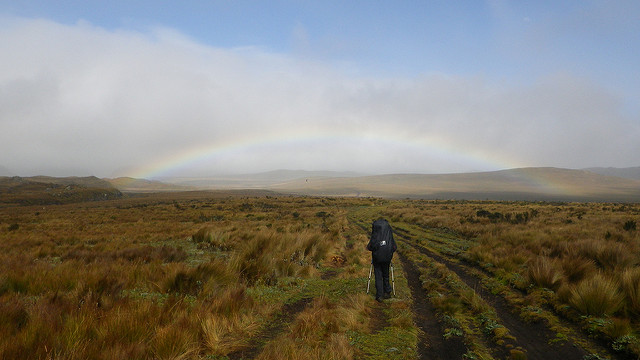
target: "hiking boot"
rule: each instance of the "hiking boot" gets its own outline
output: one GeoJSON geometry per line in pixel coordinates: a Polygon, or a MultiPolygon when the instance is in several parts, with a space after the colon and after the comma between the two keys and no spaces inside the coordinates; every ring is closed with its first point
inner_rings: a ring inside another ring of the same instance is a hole
{"type": "Polygon", "coordinates": [[[380,303],[384,302],[383,301],[380,297],[376,297],[376,299],[375,300],[380,303]]]}
{"type": "Polygon", "coordinates": [[[389,292],[387,293],[385,293],[383,297],[385,299],[390,299],[391,297],[391,293],[389,292]]]}

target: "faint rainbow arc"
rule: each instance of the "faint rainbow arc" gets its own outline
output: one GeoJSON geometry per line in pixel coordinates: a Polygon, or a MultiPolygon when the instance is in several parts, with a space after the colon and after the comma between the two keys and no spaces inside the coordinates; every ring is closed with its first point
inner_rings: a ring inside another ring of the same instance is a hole
{"type": "MultiPolygon", "coordinates": [[[[433,136],[423,136],[419,138],[392,136],[387,133],[382,135],[370,134],[361,134],[357,136],[346,133],[335,133],[319,132],[312,134],[306,133],[290,133],[279,135],[271,135],[248,137],[221,142],[211,145],[195,146],[186,150],[164,158],[138,169],[132,173],[130,177],[152,179],[168,173],[173,170],[198,164],[213,158],[248,149],[299,143],[328,141],[374,141],[383,144],[389,144],[413,148],[423,151],[436,152],[474,163],[481,164],[496,170],[522,167],[517,162],[507,157],[481,151],[459,150],[442,138],[433,136]]],[[[569,189],[541,178],[532,176],[528,179],[534,184],[551,191],[560,191],[566,193],[569,189]]]]}
{"type": "Polygon", "coordinates": [[[137,178],[152,178],[160,176],[180,167],[187,167],[217,156],[222,156],[226,153],[244,150],[251,148],[281,145],[291,143],[350,141],[367,141],[376,142],[381,144],[408,147],[425,151],[443,153],[457,158],[461,158],[476,163],[481,163],[494,168],[505,168],[511,166],[506,164],[508,160],[492,160],[487,154],[478,152],[465,152],[457,150],[441,139],[433,136],[417,138],[407,138],[389,137],[388,134],[380,135],[364,134],[356,136],[348,134],[324,133],[318,132],[314,134],[306,133],[269,136],[250,137],[217,143],[212,145],[195,146],[142,167],[133,172],[131,176],[137,178]]]}

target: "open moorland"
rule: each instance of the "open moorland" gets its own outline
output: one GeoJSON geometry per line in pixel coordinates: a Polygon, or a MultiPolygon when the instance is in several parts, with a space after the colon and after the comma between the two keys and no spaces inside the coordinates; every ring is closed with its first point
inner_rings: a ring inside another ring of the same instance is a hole
{"type": "MultiPolygon", "coordinates": [[[[640,168],[600,168],[581,170],[547,167],[530,167],[509,169],[497,171],[442,174],[409,174],[365,175],[350,173],[279,170],[265,173],[240,175],[232,177],[194,178],[164,178],[165,186],[196,188],[201,190],[212,189],[264,189],[290,194],[320,196],[339,196],[426,199],[436,199],[520,201],[607,202],[640,202],[640,168]]],[[[123,192],[138,192],[143,189],[158,190],[158,184],[151,186],[143,181],[132,179],[113,179],[108,181],[123,192]]]]}
{"type": "MultiPolygon", "coordinates": [[[[0,359],[483,359],[637,359],[640,355],[640,245],[639,204],[396,200],[369,198],[290,196],[264,192],[179,192],[118,196],[111,200],[50,204],[22,202],[0,204],[0,359]],[[391,222],[399,249],[394,259],[396,296],[379,305],[366,290],[370,255],[365,249],[372,221],[383,216],[391,222]]],[[[70,189],[61,185],[46,191],[63,194],[70,189]]],[[[33,184],[25,184],[32,198],[36,192],[33,184]]]]}

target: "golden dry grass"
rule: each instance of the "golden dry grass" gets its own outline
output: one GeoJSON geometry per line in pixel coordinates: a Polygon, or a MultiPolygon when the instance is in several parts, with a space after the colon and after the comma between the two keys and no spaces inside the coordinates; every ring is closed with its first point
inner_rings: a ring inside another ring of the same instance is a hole
{"type": "MultiPolygon", "coordinates": [[[[434,250],[481,267],[501,282],[514,286],[554,308],[568,307],[581,315],[593,315],[613,319],[603,332],[613,337],[636,333],[640,311],[640,234],[624,224],[640,218],[640,205],[598,204],[424,201],[385,201],[377,199],[250,196],[197,193],[156,195],[114,201],[50,206],[15,206],[0,208],[0,358],[61,358],[68,359],[163,358],[172,359],[222,356],[253,346],[249,341],[276,319],[283,304],[294,302],[304,294],[315,299],[259,351],[259,358],[347,359],[368,357],[347,334],[369,334],[370,298],[362,293],[357,280],[366,276],[370,255],[364,248],[369,235],[348,220],[349,213],[385,215],[393,224],[409,223],[419,229],[431,229],[446,236],[424,241],[434,250]],[[336,276],[325,282],[320,277],[330,268],[336,276]]],[[[475,292],[459,290],[435,302],[442,314],[487,313],[491,308],[475,292]]],[[[389,323],[398,333],[416,331],[407,303],[398,301],[390,311],[389,323]]],[[[448,270],[436,264],[429,268],[430,279],[425,284],[445,293],[444,284],[455,284],[448,270]]]]}
{"type": "MultiPolygon", "coordinates": [[[[0,358],[63,358],[67,359],[158,358],[174,359],[221,355],[249,346],[248,339],[266,325],[278,308],[278,303],[299,292],[298,287],[281,287],[280,280],[287,278],[320,278],[319,266],[332,265],[331,256],[343,257],[346,251],[343,233],[346,221],[333,202],[318,198],[221,196],[217,194],[209,198],[182,194],[168,194],[106,202],[61,205],[4,207],[0,209],[0,358]],[[262,291],[274,292],[276,299],[256,302],[262,291]]],[[[344,344],[337,338],[332,341],[334,348],[344,344]]],[[[359,256],[352,252],[352,260],[359,256]]],[[[351,306],[362,306],[354,301],[351,306]]]]}

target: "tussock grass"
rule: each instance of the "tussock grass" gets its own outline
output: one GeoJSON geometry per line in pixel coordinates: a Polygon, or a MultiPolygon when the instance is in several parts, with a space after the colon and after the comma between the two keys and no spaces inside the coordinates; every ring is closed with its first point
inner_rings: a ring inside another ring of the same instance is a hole
{"type": "Polygon", "coordinates": [[[480,314],[484,313],[489,312],[491,308],[482,298],[475,289],[465,289],[460,293],[461,298],[469,307],[475,314],[480,314]]]}
{"type": "MultiPolygon", "coordinates": [[[[250,345],[251,338],[271,321],[279,307],[277,301],[298,295],[303,289],[296,286],[296,278],[319,278],[321,267],[347,267],[345,263],[334,264],[329,260],[336,255],[343,256],[351,249],[350,265],[357,263],[362,252],[354,246],[347,250],[344,233],[350,227],[340,206],[351,206],[369,202],[369,200],[329,201],[319,198],[247,198],[237,197],[208,199],[169,193],[166,201],[160,196],[114,202],[41,207],[14,207],[0,209],[0,224],[20,224],[14,227],[0,226],[0,358],[83,359],[147,358],[176,359],[221,356],[250,345]]],[[[368,298],[346,295],[342,306],[326,310],[329,317],[340,318],[349,329],[364,329],[366,315],[362,311],[368,298]]],[[[321,346],[348,357],[354,352],[347,340],[329,327],[310,327],[311,331],[327,331],[321,346]]],[[[339,276],[351,281],[360,275],[355,268],[351,273],[339,270],[339,276]]],[[[299,352],[304,357],[316,351],[314,346],[299,352]]]]}
{"type": "Polygon", "coordinates": [[[561,285],[563,281],[563,273],[561,268],[553,260],[546,257],[538,257],[529,264],[527,274],[531,282],[542,287],[557,290],[561,285]]]}
{"type": "Polygon", "coordinates": [[[291,325],[288,333],[279,337],[267,345],[257,359],[280,359],[284,358],[303,359],[354,359],[356,352],[345,333],[356,331],[363,331],[366,327],[364,317],[371,309],[365,304],[372,299],[357,293],[339,301],[333,301],[322,295],[316,298],[304,311],[299,314],[291,325]]]}
{"type": "Polygon", "coordinates": [[[146,263],[154,261],[169,262],[179,262],[185,260],[187,255],[183,249],[168,246],[154,247],[148,245],[128,248],[112,251],[101,249],[95,249],[87,247],[84,243],[69,250],[66,254],[62,256],[62,261],[71,260],[80,260],[89,263],[98,261],[105,262],[113,262],[121,259],[133,262],[144,262],[146,263]]]}
{"type": "Polygon", "coordinates": [[[567,256],[560,259],[560,263],[563,272],[569,283],[576,283],[585,278],[592,275],[597,271],[597,267],[595,261],[578,256],[567,256]]]}
{"type": "Polygon", "coordinates": [[[225,316],[229,316],[237,314],[244,310],[251,309],[255,305],[252,297],[247,294],[245,285],[240,284],[236,284],[223,289],[214,297],[204,303],[208,312],[209,312],[225,316]]]}
{"type": "Polygon", "coordinates": [[[603,330],[604,332],[609,338],[614,339],[630,335],[633,331],[633,328],[630,323],[630,319],[613,318],[605,327],[603,330]]]}
{"type": "Polygon", "coordinates": [[[217,227],[205,226],[197,231],[192,237],[192,240],[197,244],[199,249],[208,249],[224,251],[228,251],[233,249],[237,243],[232,242],[229,233],[222,231],[217,227]]]}
{"type": "Polygon", "coordinates": [[[621,243],[591,239],[589,240],[582,241],[576,244],[579,253],[586,258],[594,260],[599,267],[604,270],[619,270],[637,264],[638,260],[634,252],[636,249],[627,244],[621,243]]]}
{"type": "MultiPolygon", "coordinates": [[[[505,202],[392,201],[377,199],[345,199],[195,194],[157,194],[109,202],[39,207],[19,206],[0,208],[0,358],[112,359],[117,358],[215,358],[252,345],[253,337],[272,323],[283,303],[326,291],[327,296],[316,299],[265,346],[260,358],[366,358],[371,351],[385,351],[384,344],[402,342],[415,349],[415,327],[406,303],[396,298],[385,312],[389,326],[378,334],[370,333],[370,298],[351,285],[366,276],[371,254],[364,249],[368,233],[347,219],[365,223],[381,215],[397,220],[413,236],[431,229],[439,235],[420,240],[430,249],[481,266],[499,282],[529,292],[526,302],[529,308],[572,308],[607,314],[612,325],[605,330],[608,337],[634,336],[638,323],[638,276],[634,270],[640,262],[640,233],[622,226],[640,215],[640,206],[619,204],[568,204],[505,202]],[[599,277],[601,283],[612,282],[617,286],[597,285],[608,298],[598,302],[586,281],[599,277]],[[600,303],[598,312],[581,303],[600,303]],[[322,281],[320,274],[337,274],[322,281]],[[558,272],[563,279],[557,287],[558,272]]],[[[470,289],[464,287],[446,268],[436,266],[425,268],[424,286],[431,292],[441,314],[448,314],[464,328],[491,308],[470,289]]],[[[473,342],[473,332],[463,332],[473,342]]]]}
{"type": "MultiPolygon", "coordinates": [[[[494,202],[482,201],[459,202],[451,201],[405,201],[391,204],[384,212],[388,217],[407,222],[405,229],[432,234],[455,234],[457,239],[424,235],[430,239],[420,244],[436,252],[460,259],[483,268],[493,283],[500,284],[501,291],[514,306],[526,305],[521,312],[524,317],[559,322],[559,316],[571,319],[607,341],[612,341],[613,336],[603,327],[594,328],[585,323],[590,316],[599,316],[612,323],[629,321],[632,329],[638,329],[637,284],[635,270],[640,263],[640,231],[626,230],[624,225],[640,217],[640,205],[636,204],[494,202]],[[525,296],[510,290],[510,286],[526,292],[525,296]],[[555,309],[551,313],[543,309],[555,309]],[[579,315],[598,314],[585,317],[579,315]]],[[[634,357],[640,356],[640,347],[634,339],[638,336],[635,330],[614,342],[615,351],[627,351],[634,357]]],[[[459,310],[454,301],[436,298],[451,314],[459,310]]],[[[442,294],[444,289],[433,282],[426,282],[425,289],[442,294]]],[[[625,332],[623,325],[620,330],[611,331],[616,334],[625,332]]]]}
{"type": "Polygon", "coordinates": [[[187,314],[182,314],[175,320],[163,326],[160,326],[155,329],[154,335],[150,341],[150,346],[152,354],[157,358],[164,359],[193,359],[200,349],[197,333],[193,327],[193,323],[187,314]]]}
{"type": "Polygon", "coordinates": [[[282,234],[277,232],[260,232],[250,239],[242,243],[230,259],[230,267],[236,271],[248,284],[263,283],[271,286],[277,282],[277,278],[285,276],[310,275],[314,273],[311,269],[326,257],[329,247],[327,239],[323,236],[313,233],[282,234]]]}
{"type": "Polygon", "coordinates": [[[24,303],[18,295],[14,294],[7,295],[0,296],[0,337],[6,338],[16,334],[18,332],[28,323],[30,316],[24,303]]]}
{"type": "Polygon", "coordinates": [[[321,353],[321,349],[303,346],[294,339],[288,338],[284,338],[277,341],[271,342],[266,346],[262,353],[260,353],[255,359],[260,360],[291,359],[295,360],[312,359],[320,359],[321,353]]]}
{"type": "Polygon", "coordinates": [[[606,276],[601,273],[598,273],[582,281],[571,289],[571,296],[568,302],[575,308],[583,314],[599,316],[615,314],[622,306],[624,301],[624,296],[620,291],[620,285],[618,281],[606,276]]]}
{"type": "Polygon", "coordinates": [[[259,329],[259,324],[254,316],[247,314],[240,314],[236,313],[230,316],[224,316],[220,314],[209,314],[200,319],[201,329],[201,334],[206,348],[211,354],[215,355],[224,356],[234,351],[247,346],[251,338],[259,329]]]}
{"type": "Polygon", "coordinates": [[[639,267],[625,269],[620,275],[623,293],[624,293],[625,299],[626,310],[634,316],[640,316],[640,269],[639,267]]]}

